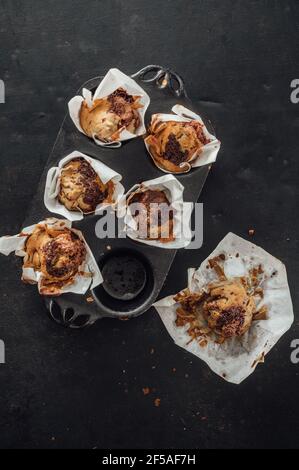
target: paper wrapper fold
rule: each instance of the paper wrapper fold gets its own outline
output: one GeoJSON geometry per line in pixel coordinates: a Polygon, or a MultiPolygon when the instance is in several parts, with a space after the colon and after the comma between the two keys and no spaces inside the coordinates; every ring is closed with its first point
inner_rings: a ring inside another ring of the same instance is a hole
{"type": "MultiPolygon", "coordinates": [[[[37,225],[45,224],[57,230],[62,230],[66,228],[70,229],[79,236],[79,237],[85,244],[87,255],[84,263],[80,268],[80,273],[75,278],[74,283],[61,289],[61,294],[68,293],[72,293],[84,295],[89,289],[93,289],[102,283],[103,279],[97,263],[81,232],[72,228],[72,224],[70,221],[51,218],[29,227],[24,228],[20,234],[13,236],[5,236],[0,238],[0,253],[7,256],[15,251],[15,255],[23,258],[27,255],[24,249],[27,238],[33,233],[37,225]]],[[[34,269],[23,268],[23,272],[22,279],[28,283],[37,284],[39,289],[42,278],[42,274],[34,269]]]]}
{"type": "Polygon", "coordinates": [[[142,106],[139,110],[141,124],[134,134],[126,130],[121,131],[119,140],[114,142],[104,142],[94,137],[94,140],[97,145],[104,147],[120,147],[123,142],[137,137],[142,135],[146,132],[145,123],[145,115],[150,103],[150,99],[147,93],[131,78],[116,68],[114,68],[109,70],[109,71],[102,81],[93,95],[91,91],[83,88],[82,95],[84,96],[76,96],[70,100],[68,105],[69,109],[69,113],[72,120],[77,128],[81,133],[85,134],[80,123],[80,112],[83,101],[86,100],[89,106],[92,107],[94,100],[106,98],[120,87],[126,90],[128,94],[141,97],[140,102],[142,106]]]}
{"type": "Polygon", "coordinates": [[[167,175],[162,177],[144,182],[140,185],[136,185],[125,195],[120,204],[118,212],[118,217],[124,217],[125,227],[127,235],[132,239],[141,243],[165,249],[178,249],[186,247],[189,245],[192,239],[192,235],[190,223],[193,207],[192,203],[185,203],[183,200],[184,186],[172,175],[167,175]],[[134,218],[131,213],[130,208],[127,208],[126,203],[128,196],[137,191],[140,187],[145,188],[164,191],[170,203],[174,210],[174,232],[175,240],[167,243],[156,240],[149,240],[138,237],[136,220],[134,218]]]}
{"type": "Polygon", "coordinates": [[[222,344],[217,344],[209,338],[207,346],[203,347],[195,340],[188,344],[190,337],[187,333],[187,327],[178,327],[175,325],[177,305],[171,296],[159,301],[154,305],[171,337],[177,345],[192,353],[207,363],[214,372],[229,382],[239,384],[251,374],[253,373],[258,363],[263,362],[265,356],[279,340],[285,332],[289,330],[294,320],[292,302],[288,284],[285,266],[281,262],[259,247],[229,232],[211,255],[201,265],[197,270],[191,268],[188,273],[188,286],[191,291],[198,291],[211,282],[217,281],[217,277],[213,270],[207,268],[208,260],[222,254],[227,255],[224,264],[225,273],[227,278],[239,277],[247,274],[251,268],[261,264],[264,271],[262,285],[264,296],[257,308],[267,304],[269,312],[267,320],[253,322],[248,332],[242,337],[229,340],[222,344]]]}
{"type": "Polygon", "coordinates": [[[47,209],[51,212],[62,216],[71,221],[78,221],[83,219],[85,215],[79,211],[69,211],[64,205],[59,202],[58,197],[60,189],[60,178],[63,167],[72,160],[79,157],[84,158],[89,163],[100,178],[103,183],[106,184],[111,180],[114,184],[114,203],[112,204],[103,203],[97,206],[95,214],[99,213],[109,206],[115,206],[124,194],[125,190],[123,186],[120,182],[122,180],[122,176],[101,162],[90,157],[78,151],[74,151],[59,162],[58,167],[54,167],[49,170],[47,177],[44,195],[44,203],[47,209]]]}
{"type": "MultiPolygon", "coordinates": [[[[193,168],[199,167],[214,163],[216,161],[221,145],[220,141],[213,135],[209,132],[201,117],[185,107],[181,105],[175,105],[172,109],[173,114],[163,114],[161,113],[153,115],[152,118],[161,122],[167,122],[171,121],[180,122],[188,122],[196,120],[203,125],[203,131],[205,135],[210,141],[210,142],[202,147],[200,151],[195,153],[188,163],[184,163],[184,169],[182,169],[182,173],[189,171],[193,168]],[[186,171],[185,167],[189,166],[186,171]]],[[[167,171],[158,164],[151,152],[148,144],[145,140],[145,145],[155,164],[162,171],[168,173],[167,171]]]]}

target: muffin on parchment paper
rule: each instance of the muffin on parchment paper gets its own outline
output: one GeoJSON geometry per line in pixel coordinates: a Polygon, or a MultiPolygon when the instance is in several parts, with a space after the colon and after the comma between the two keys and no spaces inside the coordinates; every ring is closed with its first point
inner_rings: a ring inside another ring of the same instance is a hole
{"type": "Polygon", "coordinates": [[[155,164],[163,171],[171,173],[185,173],[190,171],[192,167],[196,167],[206,165],[215,162],[220,148],[220,142],[213,135],[209,133],[201,118],[190,110],[180,105],[175,105],[172,110],[174,114],[156,114],[152,116],[151,124],[145,139],[145,144],[155,164]]]}
{"type": "Polygon", "coordinates": [[[8,236],[0,238],[0,253],[7,256],[13,252],[23,258],[23,270],[22,279],[24,283],[37,284],[40,294],[46,296],[58,296],[64,293],[69,292],[80,294],[85,294],[89,288],[94,288],[103,282],[99,268],[81,232],[72,228],[71,222],[52,218],[41,222],[35,225],[26,228],[19,234],[15,236],[8,236]]]}
{"type": "Polygon", "coordinates": [[[80,111],[80,123],[83,130],[87,136],[105,142],[114,142],[120,140],[121,131],[126,130],[132,134],[135,134],[141,123],[141,118],[138,110],[142,108],[140,101],[140,96],[129,95],[126,90],[120,87],[107,97],[94,100],[91,107],[86,100],[82,103],[80,111]]]}
{"type": "Polygon", "coordinates": [[[46,183],[44,198],[45,205],[50,212],[56,213],[61,215],[72,221],[81,220],[84,216],[94,213],[98,213],[110,206],[114,207],[124,194],[124,188],[120,182],[123,177],[101,162],[79,152],[75,151],[60,161],[58,167],[54,167],[49,170],[46,183]]]}
{"type": "Polygon", "coordinates": [[[259,247],[235,235],[230,232],[222,241],[208,259],[204,261],[198,269],[190,269],[188,287],[177,295],[171,296],[157,302],[155,306],[164,324],[175,343],[205,361],[211,369],[227,381],[238,384],[249,376],[286,331],[291,327],[294,319],[293,310],[285,266],[281,262],[259,247]]]}
{"type": "Polygon", "coordinates": [[[103,146],[120,147],[122,142],[144,134],[146,130],[144,124],[144,119],[146,111],[150,103],[150,99],[146,92],[131,78],[117,69],[111,69],[104,78],[93,95],[88,89],[83,89],[82,96],[76,96],[69,103],[69,108],[70,116],[78,130],[94,140],[97,145],[103,146]]]}
{"type": "Polygon", "coordinates": [[[190,220],[193,207],[192,204],[185,203],[183,199],[184,186],[172,175],[165,175],[165,176],[135,185],[121,200],[118,212],[118,217],[124,217],[125,229],[127,235],[134,240],[143,243],[167,249],[177,249],[185,247],[190,244],[192,237],[190,225],[190,220]]]}
{"type": "Polygon", "coordinates": [[[60,203],[62,203],[69,211],[81,211],[85,214],[93,213],[99,205],[104,203],[109,204],[113,203],[114,184],[111,180],[106,184],[103,183],[89,162],[81,157],[78,157],[66,164],[61,171],[60,185],[60,189],[58,197],[60,203]]]}
{"type": "Polygon", "coordinates": [[[148,240],[157,240],[163,243],[168,243],[175,240],[173,228],[174,211],[168,198],[165,191],[154,189],[148,189],[145,187],[139,187],[137,191],[130,195],[127,200],[127,205],[133,216],[133,217],[137,224],[137,229],[141,237],[148,240]],[[133,205],[136,205],[136,210],[132,212],[133,205]]]}

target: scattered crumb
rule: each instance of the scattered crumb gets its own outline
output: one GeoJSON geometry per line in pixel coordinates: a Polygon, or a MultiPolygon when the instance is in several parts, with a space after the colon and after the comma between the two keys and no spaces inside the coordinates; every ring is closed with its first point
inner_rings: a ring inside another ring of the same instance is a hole
{"type": "Polygon", "coordinates": [[[161,399],[158,398],[154,401],[155,407],[159,408],[157,407],[160,407],[161,403],[161,399]]]}
{"type": "Polygon", "coordinates": [[[255,230],[253,229],[249,229],[248,232],[249,236],[254,236],[255,234],[255,230]]]}
{"type": "Polygon", "coordinates": [[[95,301],[93,297],[91,296],[89,297],[87,297],[86,300],[88,303],[93,303],[95,301]]]}
{"type": "Polygon", "coordinates": [[[174,373],[176,373],[177,369],[175,368],[173,368],[172,371],[174,373]]]}
{"type": "Polygon", "coordinates": [[[155,349],[153,347],[150,352],[151,356],[152,355],[155,353],[155,349]]]}
{"type": "Polygon", "coordinates": [[[208,418],[204,416],[205,417],[201,417],[202,422],[203,421],[206,421],[208,418]]]}
{"type": "Polygon", "coordinates": [[[259,358],[255,360],[251,367],[254,368],[259,364],[261,363],[261,364],[265,363],[265,352],[263,352],[259,358]]]}
{"type": "Polygon", "coordinates": [[[144,396],[146,396],[150,394],[150,392],[151,392],[149,387],[146,387],[142,389],[144,396]]]}
{"type": "Polygon", "coordinates": [[[254,318],[254,321],[265,320],[269,319],[268,318],[268,308],[266,305],[262,307],[255,313],[253,320],[254,318]]]}
{"type": "Polygon", "coordinates": [[[129,321],[129,317],[122,317],[118,319],[121,321],[129,321]]]}
{"type": "Polygon", "coordinates": [[[106,247],[107,251],[111,251],[112,249],[113,248],[109,245],[106,247]]]}

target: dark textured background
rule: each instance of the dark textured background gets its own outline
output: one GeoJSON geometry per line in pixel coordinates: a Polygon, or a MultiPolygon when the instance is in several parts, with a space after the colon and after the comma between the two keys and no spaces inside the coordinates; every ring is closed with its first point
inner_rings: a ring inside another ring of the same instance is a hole
{"type": "MultiPolygon", "coordinates": [[[[0,77],[7,85],[6,105],[0,105],[0,138],[1,146],[0,197],[1,234],[18,232],[22,223],[66,110],[67,102],[82,83],[115,65],[129,74],[152,62],[172,67],[184,76],[191,97],[208,112],[223,143],[221,154],[209,177],[201,198],[205,205],[205,241],[202,250],[179,252],[163,294],[174,292],[186,285],[186,267],[200,263],[229,230],[244,237],[251,226],[256,230],[255,241],[287,264],[296,315],[298,304],[298,152],[299,106],[290,103],[290,81],[299,77],[298,63],[299,45],[299,6],[297,1],[178,0],[84,1],[73,0],[40,2],[33,0],[0,0],[0,77]]],[[[299,336],[298,320],[253,375],[239,387],[227,384],[212,373],[205,364],[173,345],[154,310],[129,323],[106,320],[83,332],[74,332],[62,329],[49,320],[35,288],[22,285],[19,279],[19,260],[1,257],[0,308],[0,336],[6,343],[7,364],[0,367],[0,446],[18,448],[131,448],[180,448],[298,447],[299,422],[298,403],[299,367],[290,363],[290,341],[299,336]],[[142,388],[148,386],[157,390],[149,396],[143,397],[142,388]],[[161,398],[161,408],[155,408],[154,399],[161,398]]]]}

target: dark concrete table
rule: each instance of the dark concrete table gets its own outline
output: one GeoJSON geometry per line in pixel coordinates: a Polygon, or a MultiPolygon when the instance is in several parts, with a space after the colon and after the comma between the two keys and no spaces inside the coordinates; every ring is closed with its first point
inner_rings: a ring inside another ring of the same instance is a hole
{"type": "MultiPolygon", "coordinates": [[[[0,5],[0,77],[6,84],[6,104],[0,105],[0,130],[1,148],[0,195],[1,234],[18,233],[66,109],[67,101],[84,81],[116,65],[129,74],[150,63],[170,66],[184,76],[191,96],[209,114],[223,143],[221,154],[209,177],[201,199],[205,206],[205,241],[201,251],[180,251],[162,294],[174,293],[186,285],[186,268],[191,265],[199,265],[229,230],[247,238],[249,227],[256,230],[254,241],[286,263],[293,296],[295,315],[298,308],[298,152],[299,106],[290,102],[290,82],[298,77],[299,27],[299,6],[297,1],[175,1],[105,1],[53,0],[39,5],[36,1],[1,0],[0,5]]],[[[253,375],[239,387],[225,383],[212,373],[205,364],[173,345],[154,310],[131,322],[103,321],[88,330],[77,332],[65,330],[50,321],[35,288],[21,285],[16,270],[19,260],[1,257],[0,308],[0,337],[6,344],[6,365],[0,365],[0,447],[69,448],[132,448],[178,447],[185,448],[298,447],[299,421],[297,390],[299,367],[290,362],[290,342],[299,335],[298,320],[253,375]],[[156,389],[149,397],[142,394],[144,386],[156,389]],[[153,401],[161,398],[161,406],[156,408],[153,401]]]]}

